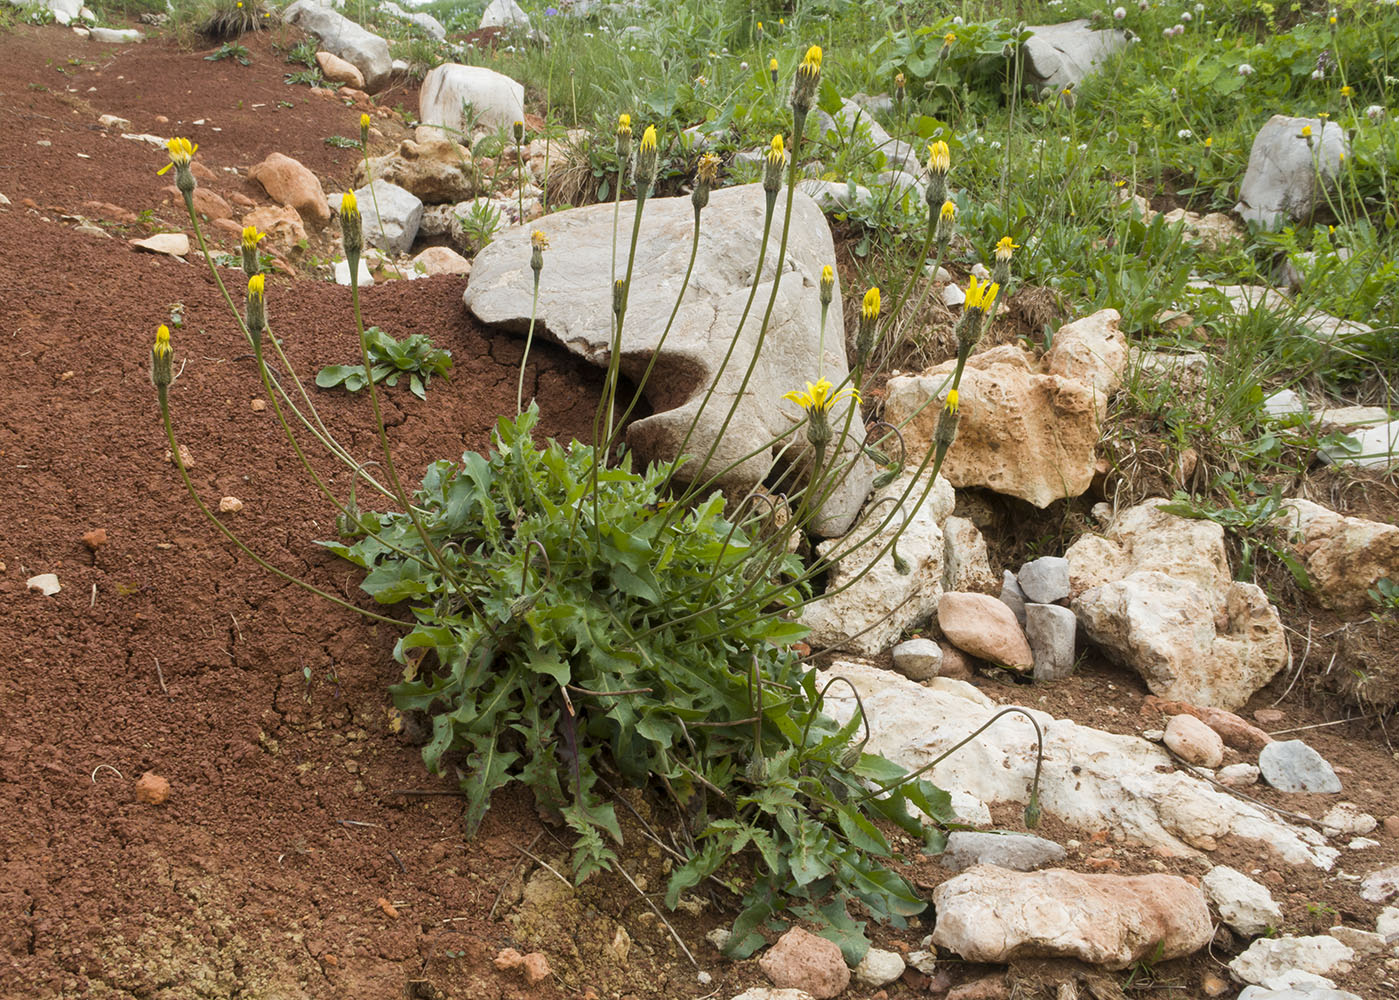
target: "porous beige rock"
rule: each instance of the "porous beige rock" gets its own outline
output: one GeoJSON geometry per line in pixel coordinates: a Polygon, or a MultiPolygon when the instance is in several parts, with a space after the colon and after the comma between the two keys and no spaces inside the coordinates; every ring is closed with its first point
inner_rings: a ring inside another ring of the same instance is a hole
{"type": "Polygon", "coordinates": [[[384,180],[410,192],[426,204],[456,203],[472,198],[475,193],[470,152],[458,143],[441,137],[422,140],[404,139],[394,153],[370,158],[367,176],[364,160],[358,161],[353,174],[354,186],[358,188],[368,183],[368,176],[384,180]]]}
{"type": "Polygon", "coordinates": [[[293,208],[278,205],[259,207],[247,213],[243,219],[243,227],[252,226],[266,234],[268,243],[284,251],[289,250],[308,238],[307,233],[299,213],[293,208]]]}
{"type": "Polygon", "coordinates": [[[471,271],[471,262],[453,250],[447,247],[429,247],[417,254],[413,259],[414,265],[420,267],[426,276],[446,275],[468,276],[471,271]]]}
{"type": "Polygon", "coordinates": [[[259,183],[273,201],[296,210],[304,222],[319,230],[329,223],[331,214],[322,185],[314,173],[298,161],[281,153],[275,152],[249,169],[248,177],[259,183]]]}
{"type": "Polygon", "coordinates": [[[1163,743],[1187,763],[1211,769],[1218,768],[1223,762],[1224,742],[1217,733],[1203,722],[1191,715],[1181,714],[1172,717],[1167,723],[1163,743]]]}
{"type": "Polygon", "coordinates": [[[1201,889],[1180,877],[1163,874],[1132,876],[1081,873],[1059,869],[1031,872],[1016,872],[990,865],[978,865],[940,884],[932,893],[937,916],[932,942],[972,962],[1007,963],[1023,958],[1066,957],[1118,970],[1144,958],[1170,959],[1194,953],[1210,941],[1214,927],[1201,889]]]}
{"type": "MultiPolygon", "coordinates": [[[[993,348],[968,359],[959,390],[961,414],[957,435],[941,471],[954,486],[982,486],[1044,507],[1058,499],[1081,495],[1091,485],[1102,417],[1108,398],[1118,385],[1126,362],[1125,342],[1116,327],[1119,315],[1109,309],[1064,327],[1055,336],[1055,349],[1038,362],[1014,344],[993,348]]],[[[955,361],[950,361],[921,374],[893,377],[888,383],[885,418],[902,427],[909,453],[921,453],[932,444],[940,406],[926,403],[931,398],[945,399],[955,361]]]]}
{"type": "Polygon", "coordinates": [[[1064,553],[1070,565],[1071,595],[1076,596],[1093,587],[1122,578],[1137,570],[1150,570],[1195,583],[1210,596],[1225,593],[1232,578],[1225,549],[1223,528],[1212,520],[1181,517],[1159,509],[1169,502],[1163,498],[1150,498],[1117,514],[1103,535],[1085,535],[1076,540],[1064,553]]]}
{"type": "Polygon", "coordinates": [[[1275,522],[1287,532],[1296,553],[1303,561],[1309,578],[1322,605],[1338,610],[1357,611],[1367,609],[1372,603],[1368,593],[1382,577],[1399,581],[1399,526],[1342,515],[1323,506],[1303,499],[1294,499],[1286,502],[1275,522]]]}
{"type": "Polygon", "coordinates": [[[170,793],[170,785],[168,780],[153,772],[145,772],[135,783],[135,797],[138,802],[153,805],[160,805],[167,801],[170,793]]]}

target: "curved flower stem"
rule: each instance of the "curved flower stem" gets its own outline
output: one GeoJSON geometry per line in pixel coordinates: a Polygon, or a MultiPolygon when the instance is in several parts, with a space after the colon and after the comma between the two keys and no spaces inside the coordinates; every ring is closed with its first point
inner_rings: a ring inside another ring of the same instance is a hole
{"type": "Polygon", "coordinates": [[[540,278],[540,273],[537,269],[534,274],[530,321],[528,329],[526,342],[522,357],[517,385],[517,418],[523,411],[522,401],[523,383],[526,367],[532,344],[536,320],[540,278]]]}
{"type": "Polygon", "coordinates": [[[321,589],[272,565],[247,546],[238,536],[212,513],[198,494],[180,454],[179,445],[174,432],[166,387],[158,387],[159,404],[164,427],[171,454],[188,492],[204,516],[215,525],[224,536],[257,563],[260,567],[277,576],[337,605],[370,619],[400,628],[408,628],[411,624],[357,607],[338,596],[321,589]]]}

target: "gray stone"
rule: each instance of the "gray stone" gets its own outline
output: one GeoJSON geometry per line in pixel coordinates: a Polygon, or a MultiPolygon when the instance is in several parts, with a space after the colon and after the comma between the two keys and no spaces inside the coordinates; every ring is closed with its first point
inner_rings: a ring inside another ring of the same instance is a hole
{"type": "Polygon", "coordinates": [[[1072,674],[1075,664],[1075,641],[1077,621],[1072,610],[1054,604],[1026,603],[1024,628],[1033,656],[1035,681],[1045,682],[1062,679],[1072,674]]]}
{"type": "Polygon", "coordinates": [[[1047,556],[1038,558],[1024,564],[1017,575],[1017,581],[1028,602],[1051,604],[1070,597],[1070,574],[1068,561],[1064,557],[1047,556]]]}
{"type": "Polygon", "coordinates": [[[419,97],[419,118],[423,125],[439,126],[449,139],[465,141],[463,135],[468,125],[467,108],[475,121],[490,128],[509,128],[524,117],[524,90],[522,85],[505,75],[484,67],[445,63],[432,69],[424,78],[419,97]]]}
{"type": "Polygon", "coordinates": [[[1010,607],[1020,625],[1024,627],[1026,623],[1026,614],[1025,609],[1027,598],[1019,585],[1015,575],[1010,570],[1004,570],[1002,588],[1000,594],[1000,600],[1010,607]]]}
{"type": "Polygon", "coordinates": [[[1281,927],[1283,920],[1283,912],[1266,887],[1232,868],[1221,865],[1211,869],[1203,879],[1204,891],[1224,922],[1244,936],[1250,938],[1263,934],[1270,928],[1281,927]]]}
{"type": "Polygon", "coordinates": [[[478,28],[515,28],[528,29],[530,25],[528,14],[513,0],[491,0],[483,12],[478,28]]]}
{"type": "Polygon", "coordinates": [[[1327,933],[1352,949],[1357,955],[1370,956],[1382,954],[1386,948],[1386,941],[1384,936],[1376,932],[1342,925],[1335,925],[1328,929],[1327,933]]]}
{"type": "Polygon", "coordinates": [[[1329,935],[1301,937],[1260,938],[1252,943],[1248,949],[1228,963],[1228,969],[1241,981],[1274,989],[1295,986],[1297,972],[1324,977],[1349,971],[1354,955],[1353,950],[1329,935]]]}
{"type": "Polygon", "coordinates": [[[1240,200],[1233,210],[1247,220],[1273,230],[1287,220],[1304,221],[1325,201],[1325,188],[1332,184],[1340,171],[1342,158],[1350,153],[1344,129],[1337,123],[1327,120],[1274,115],[1259,131],[1254,141],[1240,191],[1240,200]],[[1303,129],[1309,130],[1311,136],[1303,137],[1303,129]]]}
{"type": "Polygon", "coordinates": [[[1217,780],[1226,786],[1235,787],[1246,787],[1255,784],[1260,776],[1260,769],[1255,765],[1245,762],[1228,765],[1220,769],[1216,775],[1217,780]]]}
{"type": "MultiPolygon", "coordinates": [[[[64,26],[69,25],[71,21],[82,15],[82,0],[39,0],[39,6],[50,11],[53,15],[56,23],[64,26]]],[[[11,0],[17,6],[21,5],[11,0]]]]}
{"type": "Polygon", "coordinates": [[[1376,932],[1385,938],[1387,944],[1393,944],[1399,942],[1399,907],[1390,906],[1383,909],[1378,916],[1376,923],[1376,932]]]}
{"type": "Polygon", "coordinates": [[[1365,1000],[1356,994],[1344,990],[1324,988],[1297,988],[1269,989],[1265,987],[1251,985],[1244,988],[1236,1000],[1365,1000]]]}
{"type": "Polygon", "coordinates": [[[1399,465],[1399,420],[1392,420],[1386,423],[1356,429],[1347,435],[1348,441],[1338,445],[1323,447],[1317,452],[1324,460],[1334,464],[1343,464],[1382,470],[1399,465]]]}
{"type": "Polygon", "coordinates": [[[951,515],[943,525],[944,545],[944,556],[942,586],[946,591],[988,592],[994,588],[995,579],[989,565],[987,545],[983,536],[971,520],[951,515]]]}
{"type": "Polygon", "coordinates": [[[1298,793],[1339,793],[1342,789],[1342,784],[1329,763],[1316,751],[1301,740],[1274,741],[1265,746],[1259,756],[1259,765],[1263,779],[1280,791],[1298,793]]]}
{"type": "MultiPolygon", "coordinates": [[[[816,294],[822,268],[836,257],[829,225],[812,200],[796,194],[782,279],[756,368],[741,397],[738,390],[758,343],[760,316],[750,315],[737,335],[733,361],[721,369],[748,299],[761,236],[765,197],[760,184],[715,190],[706,213],[692,281],[644,390],[656,412],[628,426],[626,441],[642,462],[674,459],[693,421],[698,423],[684,450],[696,456],[681,472],[688,477],[719,474],[719,487],[744,493],[765,479],[784,447],[773,440],[790,433],[803,412],[783,395],[816,378],[821,308],[816,294]],[[700,411],[706,388],[718,378],[714,398],[700,411]],[[718,433],[734,400],[738,405],[724,435],[718,433]],[[714,456],[702,464],[712,444],[714,456]]],[[[612,288],[607,266],[611,251],[613,205],[603,204],[551,214],[541,225],[552,242],[541,280],[536,331],[600,367],[608,363],[612,332],[612,288]]],[[[689,197],[649,199],[642,219],[634,272],[620,364],[623,376],[639,380],[659,348],[689,259],[694,214],[689,197]]],[[[503,231],[476,259],[464,301],[479,320],[524,334],[529,322],[531,275],[528,230],[503,231]]],[[[873,465],[857,453],[864,422],[853,400],[835,402],[829,420],[835,432],[825,462],[855,463],[814,516],[812,530],[827,537],[843,535],[854,522],[873,481],[873,465]],[[842,438],[848,412],[855,432],[842,438]]],[[[838,386],[848,375],[839,287],[826,320],[824,376],[838,386]]],[[[770,296],[779,264],[770,246],[758,280],[758,301],[770,296]]],[[[786,447],[785,461],[803,463],[810,447],[800,432],[786,447]]],[[[779,199],[773,230],[781,232],[783,199],[779,199]]],[[[621,210],[629,218],[635,206],[628,202],[621,210]]],[[[625,266],[625,249],[618,257],[619,273],[625,266]]]]}
{"type": "Polygon", "coordinates": [[[1058,844],[1038,836],[967,831],[955,831],[948,835],[947,845],[941,857],[943,867],[958,872],[978,864],[989,864],[1015,871],[1030,871],[1064,859],[1068,853],[1058,844]]]}
{"type": "Polygon", "coordinates": [[[920,681],[938,676],[943,657],[941,649],[935,641],[925,638],[914,638],[900,643],[893,648],[892,655],[895,669],[911,680],[920,681]]]}
{"type": "Polygon", "coordinates": [[[731,1000],[814,1000],[810,993],[800,989],[795,989],[760,987],[753,987],[735,996],[731,1000]]]}
{"type": "Polygon", "coordinates": [[[94,41],[109,44],[120,44],[137,43],[143,40],[143,34],[138,29],[116,29],[100,27],[90,28],[90,38],[94,41]]]}
{"type": "Polygon", "coordinates": [[[423,202],[413,194],[398,186],[376,178],[372,183],[356,190],[355,194],[363,222],[363,238],[366,246],[373,246],[398,254],[409,252],[416,237],[423,212],[423,202]]]}
{"type": "Polygon", "coordinates": [[[859,983],[874,988],[878,988],[893,982],[901,976],[906,969],[905,961],[898,953],[871,947],[853,971],[853,978],[859,983]]]}
{"type": "Polygon", "coordinates": [[[846,99],[834,117],[819,110],[812,116],[821,135],[884,156],[884,168],[891,170],[902,170],[917,176],[921,169],[918,153],[911,144],[893,138],[874,118],[868,110],[852,100],[846,99]]]}
{"type": "Polygon", "coordinates": [[[418,11],[407,11],[391,0],[387,0],[380,5],[382,9],[412,24],[429,37],[437,41],[443,41],[446,37],[446,29],[436,18],[426,12],[418,11]]]}
{"type": "Polygon", "coordinates": [[[1399,895],[1399,865],[1368,873],[1360,882],[1360,896],[1368,902],[1384,903],[1399,895]]]}
{"type": "Polygon", "coordinates": [[[1087,18],[1064,23],[1029,27],[1032,36],[1024,43],[1025,80],[1036,88],[1047,87],[1057,90],[1076,84],[1095,71],[1109,57],[1127,45],[1126,36],[1122,30],[1093,30],[1087,18]]]}
{"type": "Polygon", "coordinates": [[[852,182],[843,182],[815,179],[806,179],[798,182],[798,191],[812,198],[824,212],[848,211],[858,206],[872,204],[873,196],[868,188],[852,182]]]}
{"type": "Polygon", "coordinates": [[[1305,414],[1308,410],[1307,404],[1297,392],[1291,389],[1282,389],[1270,395],[1263,400],[1263,408],[1267,416],[1273,419],[1278,419],[1305,414]]]}
{"type": "Polygon", "coordinates": [[[392,72],[392,60],[387,41],[334,10],[310,0],[296,0],[282,14],[284,20],[317,37],[323,48],[355,65],[364,76],[367,90],[372,93],[382,88],[388,81],[392,72]]]}

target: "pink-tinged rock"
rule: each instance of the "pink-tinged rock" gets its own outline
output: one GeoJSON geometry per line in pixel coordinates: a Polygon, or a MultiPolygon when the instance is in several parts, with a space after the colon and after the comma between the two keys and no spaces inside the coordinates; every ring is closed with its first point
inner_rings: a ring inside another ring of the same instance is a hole
{"type": "Polygon", "coordinates": [[[324,191],[319,180],[314,173],[293,158],[274,152],[262,162],[249,169],[249,177],[259,183],[273,201],[296,210],[303,220],[316,229],[324,228],[330,222],[330,211],[324,191]]]}
{"type": "Polygon", "coordinates": [[[345,85],[363,91],[365,87],[365,78],[358,68],[351,63],[330,52],[318,51],[315,57],[322,74],[327,80],[345,85]]]}
{"type": "Polygon", "coordinates": [[[759,965],[764,974],[778,987],[803,990],[818,1000],[830,1000],[844,991],[849,984],[851,976],[840,949],[836,944],[798,927],[792,927],[759,959],[759,965]]]}
{"type": "Polygon", "coordinates": [[[170,785],[167,779],[153,772],[146,772],[135,782],[135,797],[138,802],[154,805],[160,805],[166,802],[170,793],[170,785]]]}
{"type": "Polygon", "coordinates": [[[448,247],[428,247],[413,258],[414,265],[420,267],[426,276],[448,275],[469,276],[471,269],[471,262],[464,257],[448,247]]]}
{"type": "Polygon", "coordinates": [[[983,594],[951,592],[942,594],[938,601],[937,624],[948,640],[966,653],[1015,670],[1029,670],[1033,668],[1033,655],[1028,642],[1011,609],[997,598],[983,594]]]}
{"type": "Polygon", "coordinates": [[[269,242],[283,250],[288,250],[307,239],[307,234],[300,215],[295,209],[284,206],[264,206],[247,213],[243,220],[243,226],[252,226],[266,234],[269,242]]]}
{"type": "Polygon", "coordinates": [[[1117,970],[1143,959],[1169,959],[1190,954],[1209,944],[1214,930],[1202,889],[1179,877],[1162,874],[1136,876],[1085,874],[1059,869],[1022,873],[980,864],[940,884],[933,895],[937,918],[932,942],[972,962],[1003,964],[1024,958],[1067,957],[1117,970]]]}
{"type": "Polygon", "coordinates": [[[1181,714],[1172,717],[1168,722],[1165,730],[1164,743],[1172,751],[1189,764],[1212,769],[1218,768],[1223,762],[1224,743],[1220,735],[1203,722],[1191,715],[1181,714]]]}

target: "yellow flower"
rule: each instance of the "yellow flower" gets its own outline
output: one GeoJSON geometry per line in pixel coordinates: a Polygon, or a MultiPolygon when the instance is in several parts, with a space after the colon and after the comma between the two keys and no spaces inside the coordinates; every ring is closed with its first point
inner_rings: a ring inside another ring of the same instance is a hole
{"type": "Polygon", "coordinates": [[[874,286],[867,291],[863,299],[861,314],[864,320],[874,320],[879,316],[881,309],[881,299],[879,287],[874,286]]]}
{"type": "Polygon", "coordinates": [[[172,349],[170,341],[170,331],[166,325],[160,325],[157,330],[155,343],[153,347],[153,353],[156,358],[162,360],[169,359],[172,353],[172,349]]]}
{"type": "Polygon", "coordinates": [[[247,249],[254,249],[261,240],[265,238],[266,234],[258,232],[255,226],[247,226],[243,228],[241,240],[242,246],[247,249]]]}
{"type": "Polygon", "coordinates": [[[359,214],[356,196],[352,191],[346,191],[342,197],[340,213],[343,216],[353,216],[359,214]]]}
{"type": "Polygon", "coordinates": [[[720,159],[715,153],[705,153],[700,158],[697,165],[697,177],[702,183],[712,186],[717,182],[717,173],[720,163],[720,159]]]}
{"type": "Polygon", "coordinates": [[[832,284],[834,280],[834,268],[830,265],[825,265],[822,270],[821,277],[822,284],[832,284]]]}
{"type": "Polygon", "coordinates": [[[949,31],[944,36],[944,43],[946,46],[950,46],[954,44],[957,37],[954,32],[949,31]]]}
{"type": "Polygon", "coordinates": [[[950,200],[945,200],[942,205],[940,211],[940,220],[945,224],[950,224],[955,221],[956,211],[956,204],[950,200]]]}
{"type": "Polygon", "coordinates": [[[930,173],[939,174],[946,174],[950,168],[950,152],[946,141],[939,140],[930,144],[928,148],[928,169],[930,173]]]}
{"type": "Polygon", "coordinates": [[[1333,25],[1337,24],[1337,18],[1334,14],[1328,17],[1328,24],[1333,25]]]}
{"type": "Polygon", "coordinates": [[[1020,245],[1014,243],[1011,237],[1005,236],[1000,239],[997,244],[995,250],[995,256],[998,261],[1008,261],[1012,258],[1014,249],[1019,249],[1020,245]]]}
{"type": "Polygon", "coordinates": [[[1312,129],[1310,125],[1304,125],[1301,130],[1300,135],[1301,138],[1310,138],[1312,135],[1312,129]]]}
{"type": "Polygon", "coordinates": [[[903,90],[906,85],[906,78],[904,73],[901,72],[896,74],[894,81],[896,89],[903,90]]]}
{"type": "Polygon", "coordinates": [[[1206,148],[1211,148],[1213,144],[1213,137],[1208,137],[1204,140],[1204,144],[1206,148]]]}
{"type": "Polygon", "coordinates": [[[185,138],[172,138],[167,141],[170,162],[158,171],[158,175],[163,175],[173,167],[187,167],[190,163],[194,154],[197,150],[198,146],[185,138]]]}
{"type": "Polygon", "coordinates": [[[262,297],[265,292],[265,278],[261,273],[248,278],[248,294],[251,296],[262,297]]]}
{"type": "Polygon", "coordinates": [[[550,248],[550,244],[546,234],[540,230],[534,230],[531,235],[531,244],[532,248],[542,251],[550,248]]]}
{"type": "Polygon", "coordinates": [[[648,125],[643,134],[639,149],[640,153],[644,154],[656,152],[658,142],[656,128],[652,125],[648,125]]]}
{"type": "Polygon", "coordinates": [[[1340,93],[1343,98],[1349,98],[1353,96],[1353,89],[1348,85],[1343,85],[1340,90],[1340,93]]]}
{"type": "Polygon", "coordinates": [[[807,76],[815,76],[820,74],[823,54],[819,46],[811,45],[805,54],[797,72],[807,76]]]}
{"type": "Polygon", "coordinates": [[[825,265],[822,270],[819,285],[819,298],[823,308],[829,305],[833,298],[833,292],[835,280],[835,273],[832,265],[825,265]]]}
{"type": "Polygon", "coordinates": [[[991,309],[1000,286],[994,282],[988,283],[979,282],[976,276],[972,276],[969,280],[969,284],[966,293],[966,309],[971,310],[978,310],[987,314],[991,309]]]}
{"type": "Polygon", "coordinates": [[[362,113],[360,119],[360,124],[362,129],[368,129],[371,124],[370,116],[366,113],[362,113]]]}
{"type": "Polygon", "coordinates": [[[772,57],[769,62],[769,68],[770,72],[775,74],[778,70],[779,66],[777,59],[772,57]]]}
{"type": "Polygon", "coordinates": [[[958,390],[953,389],[948,392],[945,404],[946,411],[950,414],[956,414],[959,406],[959,395],[958,390]]]}
{"type": "Polygon", "coordinates": [[[632,134],[631,123],[631,118],[629,114],[624,113],[619,115],[617,130],[618,135],[630,136],[632,134]]]}
{"type": "Polygon", "coordinates": [[[172,361],[172,351],[168,326],[160,325],[157,330],[155,342],[151,350],[150,378],[160,394],[162,403],[164,403],[166,391],[173,380],[172,361]]]}
{"type": "Polygon", "coordinates": [[[782,166],[785,162],[784,142],[782,136],[779,134],[773,137],[767,158],[769,165],[778,167],[782,166]]]}
{"type": "Polygon", "coordinates": [[[835,403],[846,398],[852,399],[857,403],[862,402],[859,392],[851,386],[832,394],[832,383],[823,377],[814,384],[807,382],[805,391],[795,390],[785,393],[783,398],[796,403],[804,410],[816,414],[825,415],[835,403]]]}
{"type": "Polygon", "coordinates": [[[764,26],[762,21],[758,21],[756,27],[757,32],[760,34],[764,31],[764,26]]]}

